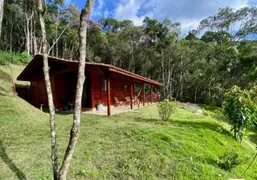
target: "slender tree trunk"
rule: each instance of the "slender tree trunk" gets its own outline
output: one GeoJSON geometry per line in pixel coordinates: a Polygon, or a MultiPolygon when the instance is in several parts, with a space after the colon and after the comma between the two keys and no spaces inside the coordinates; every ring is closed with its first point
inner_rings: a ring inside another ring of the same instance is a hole
{"type": "Polygon", "coordinates": [[[43,62],[44,66],[43,69],[46,87],[47,94],[48,100],[49,109],[50,113],[50,120],[51,140],[51,155],[52,161],[53,175],[55,180],[58,179],[58,157],[57,153],[56,136],[56,132],[55,115],[55,111],[51,86],[49,74],[49,69],[48,60],[47,47],[46,34],[44,18],[44,14],[42,0],[38,0],[38,7],[40,26],[41,26],[42,44],[43,62]]]}
{"type": "Polygon", "coordinates": [[[60,180],[66,180],[67,178],[67,174],[70,162],[71,159],[79,136],[80,130],[80,118],[81,108],[82,96],[83,88],[85,77],[85,71],[86,49],[86,42],[87,22],[88,20],[91,12],[94,1],[95,0],[88,0],[86,5],[82,10],[80,17],[79,39],[79,55],[78,74],[76,92],[75,101],[75,105],[73,119],[73,124],[72,128],[70,132],[70,138],[69,143],[66,150],[62,165],[60,171],[59,176],[60,174],[60,180]]]}
{"type": "Polygon", "coordinates": [[[41,53],[42,53],[42,42],[41,40],[40,46],[38,52],[41,53]]]}
{"type": "Polygon", "coordinates": [[[4,0],[0,0],[0,38],[1,36],[2,23],[3,15],[4,11],[3,13],[4,9],[4,0]]]}
{"type": "Polygon", "coordinates": [[[167,87],[167,93],[169,97],[173,97],[171,95],[170,85],[171,73],[170,62],[168,62],[168,69],[167,82],[166,89],[167,87]]]}
{"type": "Polygon", "coordinates": [[[58,49],[58,33],[59,19],[59,9],[57,9],[58,13],[57,11],[57,16],[56,29],[56,46],[55,44],[56,48],[56,56],[57,58],[59,54],[58,49]]]}
{"type": "MultiPolygon", "coordinates": [[[[165,82],[165,78],[164,65],[164,56],[163,58],[164,55],[162,51],[161,53],[161,61],[162,75],[162,80],[164,84],[165,82]]],[[[166,86],[164,86],[163,89],[163,97],[166,98],[166,89],[165,91],[166,87],[165,89],[166,86]]]]}
{"type": "Polygon", "coordinates": [[[63,50],[62,55],[63,60],[65,58],[66,46],[66,40],[64,38],[64,44],[63,48],[62,52],[63,50]]]}
{"type": "MultiPolygon", "coordinates": [[[[54,56],[54,51],[55,51],[54,47],[51,51],[51,56],[54,56]]],[[[53,45],[54,44],[54,40],[52,40],[53,45]]]]}
{"type": "Polygon", "coordinates": [[[210,89],[211,85],[211,81],[210,84],[208,86],[208,104],[211,104],[211,87],[210,89]]]}
{"type": "Polygon", "coordinates": [[[30,42],[29,27],[29,18],[27,17],[27,13],[26,15],[26,49],[29,55],[30,53],[30,42]]]}
{"type": "Polygon", "coordinates": [[[37,46],[36,33],[36,24],[34,20],[33,25],[33,49],[34,51],[33,52],[35,56],[38,52],[37,49],[38,47],[37,46]]]}
{"type": "Polygon", "coordinates": [[[10,52],[12,52],[12,46],[13,38],[12,40],[13,30],[13,23],[11,23],[10,26],[11,26],[10,29],[10,52]]]}
{"type": "Polygon", "coordinates": [[[183,100],[183,93],[184,83],[183,78],[183,74],[181,71],[180,78],[180,96],[179,94],[181,100],[182,98],[183,100]]]}
{"type": "Polygon", "coordinates": [[[70,60],[74,59],[73,58],[73,46],[71,47],[70,60]]]}
{"type": "Polygon", "coordinates": [[[30,34],[30,30],[29,25],[30,27],[30,21],[32,18],[34,14],[32,13],[30,17],[28,17],[28,14],[25,14],[26,20],[26,25],[25,29],[26,29],[25,33],[26,37],[26,49],[28,53],[29,55],[31,50],[30,47],[31,47],[30,42],[31,44],[30,37],[31,37],[30,34]]]}
{"type": "Polygon", "coordinates": [[[135,45],[132,45],[132,51],[131,64],[131,70],[134,74],[135,70],[135,67],[134,69],[135,65],[134,54],[134,47],[133,46],[135,45]]]}
{"type": "Polygon", "coordinates": [[[170,65],[171,71],[170,82],[169,86],[170,84],[170,90],[171,96],[172,98],[174,93],[173,82],[173,75],[174,77],[173,72],[173,70],[170,65]]]}

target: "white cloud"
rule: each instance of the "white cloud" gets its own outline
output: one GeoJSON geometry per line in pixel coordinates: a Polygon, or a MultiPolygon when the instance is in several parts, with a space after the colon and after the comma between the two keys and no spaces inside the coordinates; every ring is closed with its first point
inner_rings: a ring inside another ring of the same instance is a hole
{"type": "Polygon", "coordinates": [[[116,7],[113,12],[113,17],[120,20],[129,19],[133,21],[135,25],[142,25],[143,19],[147,16],[161,20],[168,18],[174,22],[177,21],[181,23],[182,31],[182,35],[187,34],[188,31],[197,27],[199,22],[203,19],[209,16],[213,15],[218,12],[219,8],[230,7],[236,9],[242,8],[243,7],[248,6],[249,2],[254,0],[122,0],[116,4],[116,7]]]}
{"type": "Polygon", "coordinates": [[[154,14],[154,17],[160,20],[167,18],[171,19],[172,21],[176,21],[181,22],[182,31],[182,35],[186,35],[188,31],[193,29],[196,28],[201,20],[217,13],[220,8],[229,7],[236,9],[238,9],[244,7],[248,5],[248,0],[193,0],[195,1],[187,0],[162,0],[159,4],[157,9],[154,14]]]}
{"type": "Polygon", "coordinates": [[[98,16],[102,17],[104,15],[103,11],[104,12],[105,3],[104,0],[97,0],[95,3],[92,15],[94,16],[98,16]]]}
{"type": "Polygon", "coordinates": [[[104,18],[107,18],[109,15],[110,14],[108,10],[106,9],[104,12],[104,18]]]}
{"type": "Polygon", "coordinates": [[[147,0],[122,0],[122,1],[118,3],[116,8],[114,11],[114,18],[121,20],[128,19],[133,21],[135,25],[142,25],[142,23],[145,17],[148,16],[152,17],[152,13],[150,12],[143,13],[142,15],[138,15],[140,12],[140,10],[143,6],[147,0]]]}

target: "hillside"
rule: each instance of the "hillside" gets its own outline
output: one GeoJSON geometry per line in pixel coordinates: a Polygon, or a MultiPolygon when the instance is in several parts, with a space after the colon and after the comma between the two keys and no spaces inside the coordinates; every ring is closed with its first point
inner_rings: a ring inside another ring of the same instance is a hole
{"type": "MultiPolygon", "coordinates": [[[[134,112],[120,114],[111,117],[87,115],[82,115],[81,124],[81,134],[71,163],[71,167],[69,173],[69,179],[189,179],[226,179],[239,177],[250,162],[255,152],[255,145],[246,138],[241,144],[233,139],[227,124],[219,121],[209,116],[204,116],[196,115],[184,109],[178,109],[169,122],[164,124],[159,123],[156,105],[152,105],[140,109],[138,113],[134,112]],[[230,171],[225,171],[219,168],[217,164],[218,157],[224,153],[233,149],[239,154],[240,164],[230,171]]],[[[51,179],[50,143],[48,115],[40,111],[21,99],[11,93],[12,82],[15,77],[19,70],[14,65],[12,71],[17,73],[10,74],[7,66],[0,66],[0,164],[0,179],[51,179]]],[[[72,115],[68,114],[59,114],[57,117],[57,132],[60,163],[68,140],[71,123],[72,115]]],[[[257,179],[257,163],[256,161],[246,174],[244,179],[257,179]]]]}

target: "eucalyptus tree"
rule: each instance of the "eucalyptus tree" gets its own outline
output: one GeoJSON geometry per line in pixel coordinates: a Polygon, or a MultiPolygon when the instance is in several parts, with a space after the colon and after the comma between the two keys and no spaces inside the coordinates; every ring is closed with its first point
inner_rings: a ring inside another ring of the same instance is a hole
{"type": "Polygon", "coordinates": [[[252,38],[256,37],[257,31],[257,7],[244,7],[240,9],[235,10],[227,7],[227,8],[220,9],[220,11],[216,14],[205,19],[201,21],[197,30],[199,32],[203,30],[212,30],[225,31],[229,32],[234,35],[235,38],[240,39],[247,37],[248,38],[252,38]]]}
{"type": "Polygon", "coordinates": [[[0,38],[1,36],[2,22],[4,11],[4,0],[0,0],[0,38]]]}

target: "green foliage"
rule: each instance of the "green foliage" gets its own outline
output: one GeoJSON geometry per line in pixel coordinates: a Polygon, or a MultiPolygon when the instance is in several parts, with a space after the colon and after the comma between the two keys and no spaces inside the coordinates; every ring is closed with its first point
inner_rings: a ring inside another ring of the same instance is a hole
{"type": "MultiPolygon", "coordinates": [[[[256,29],[256,18],[257,7],[248,7],[235,10],[230,8],[221,9],[217,14],[209,17],[201,22],[198,29],[199,31],[204,29],[204,34],[200,38],[196,30],[192,30],[185,38],[181,38],[181,27],[179,22],[173,22],[169,19],[159,20],[147,17],[143,21],[142,26],[137,26],[130,20],[120,20],[107,17],[99,20],[99,22],[89,21],[87,32],[87,59],[90,61],[110,64],[137,74],[139,74],[164,83],[164,87],[160,89],[161,97],[175,97],[178,101],[187,102],[201,103],[220,106],[226,89],[234,85],[244,88],[251,82],[255,82],[257,75],[257,65],[256,60],[257,56],[256,29]],[[231,35],[229,32],[234,26],[240,24],[240,27],[231,35]],[[240,37],[240,41],[236,40],[235,36],[240,37]]],[[[30,54],[38,53],[41,40],[37,13],[34,13],[28,30],[32,37],[28,44],[26,21],[33,14],[36,4],[31,1],[21,1],[9,0],[4,2],[4,13],[0,49],[11,52],[17,52],[30,51],[30,54]]],[[[78,26],[80,10],[75,3],[63,4],[63,0],[53,1],[46,4],[47,8],[45,15],[47,38],[50,48],[58,36],[65,30],[59,40],[51,51],[49,55],[69,59],[77,60],[78,56],[78,26]]],[[[17,63],[23,64],[27,62],[26,58],[3,58],[1,57],[0,64],[17,63]]]]}
{"type": "Polygon", "coordinates": [[[160,117],[162,122],[167,121],[168,121],[171,115],[175,112],[176,108],[177,107],[175,102],[170,102],[170,101],[166,99],[167,100],[165,100],[162,102],[158,102],[157,105],[158,110],[159,114],[159,118],[160,117]]]}
{"type": "Polygon", "coordinates": [[[225,114],[229,119],[229,122],[232,126],[231,130],[233,131],[234,135],[234,137],[240,141],[241,141],[246,129],[251,127],[255,122],[256,124],[257,116],[257,95],[257,86],[253,86],[250,90],[243,90],[239,87],[237,86],[233,86],[232,88],[228,90],[225,94],[225,98],[222,106],[225,114]]]}
{"type": "Polygon", "coordinates": [[[219,167],[227,171],[228,171],[237,166],[238,164],[239,166],[239,161],[238,156],[239,158],[238,154],[233,151],[228,151],[226,152],[218,158],[217,163],[219,167]]]}
{"type": "Polygon", "coordinates": [[[15,64],[27,64],[32,58],[27,52],[19,53],[21,54],[17,53],[11,53],[0,51],[0,65],[15,64]]]}

